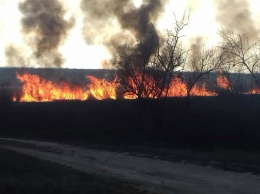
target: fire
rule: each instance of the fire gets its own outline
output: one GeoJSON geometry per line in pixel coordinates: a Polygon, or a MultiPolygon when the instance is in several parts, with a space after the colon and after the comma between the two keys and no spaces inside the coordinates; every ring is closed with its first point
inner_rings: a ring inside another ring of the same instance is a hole
{"type": "MultiPolygon", "coordinates": [[[[111,81],[104,79],[100,79],[93,76],[85,76],[89,81],[89,83],[85,85],[75,84],[70,84],[64,81],[62,82],[53,82],[40,77],[38,75],[34,75],[27,73],[23,74],[17,74],[17,78],[19,79],[22,84],[22,94],[19,99],[17,95],[13,97],[14,102],[18,99],[22,102],[42,102],[60,100],[86,100],[92,98],[99,100],[108,99],[117,99],[117,92],[120,91],[120,85],[117,81],[117,78],[111,81]]],[[[159,88],[156,88],[156,83],[152,76],[147,75],[143,76],[139,76],[138,75],[133,78],[128,78],[128,83],[133,91],[124,94],[123,97],[125,99],[136,99],[138,95],[144,98],[156,98],[156,96],[160,90],[159,88]],[[144,88],[139,95],[138,92],[140,87],[144,88]],[[143,85],[137,85],[141,83],[143,85]]],[[[187,85],[184,80],[177,77],[174,77],[171,82],[169,87],[168,94],[169,97],[183,97],[187,96],[187,85]]],[[[218,94],[216,92],[210,91],[207,89],[205,84],[195,84],[193,88],[190,93],[191,96],[215,96],[218,94]]],[[[219,87],[225,89],[230,90],[230,85],[227,78],[222,75],[218,75],[217,80],[219,87]]],[[[260,94],[260,88],[255,88],[244,94],[260,94]]],[[[166,96],[165,88],[161,96],[166,96]]]]}
{"type": "MultiPolygon", "coordinates": [[[[217,82],[219,87],[226,90],[232,91],[231,85],[229,81],[226,76],[222,75],[218,75],[217,78],[217,82]]],[[[260,88],[258,87],[254,87],[252,88],[247,91],[241,92],[241,94],[260,94],[260,88]]]]}
{"type": "MultiPolygon", "coordinates": [[[[110,99],[116,99],[116,91],[117,85],[114,79],[110,82],[103,79],[99,79],[92,76],[85,76],[91,82],[85,86],[77,85],[74,84],[72,85],[64,81],[59,83],[55,83],[39,77],[38,75],[33,75],[26,73],[22,75],[17,73],[17,77],[22,84],[22,95],[20,98],[20,102],[42,102],[60,100],[87,100],[91,96],[97,100],[110,99]]],[[[17,96],[13,96],[13,101],[15,101],[19,98],[17,96]]]]}
{"type": "Polygon", "coordinates": [[[175,77],[175,79],[174,77],[172,81],[171,81],[168,93],[168,96],[173,97],[183,97],[187,95],[187,88],[184,82],[182,82],[180,78],[175,77]]]}
{"type": "Polygon", "coordinates": [[[260,94],[260,88],[254,87],[256,88],[253,88],[244,94],[260,94]]]}
{"type": "Polygon", "coordinates": [[[153,98],[158,90],[155,89],[155,85],[156,85],[155,81],[152,76],[145,74],[143,75],[139,72],[135,72],[135,75],[131,77],[128,77],[127,81],[129,86],[131,86],[131,92],[127,92],[124,94],[124,98],[127,99],[135,99],[139,96],[138,95],[144,98],[153,98]],[[142,88],[141,90],[139,89],[142,88]],[[140,95],[139,93],[140,91],[140,95]]]}
{"type": "Polygon", "coordinates": [[[226,76],[222,75],[218,75],[217,78],[217,82],[218,86],[222,89],[229,90],[231,90],[230,83],[227,78],[226,76]]]}
{"type": "Polygon", "coordinates": [[[210,91],[206,89],[205,83],[200,87],[196,85],[195,85],[191,91],[191,96],[216,96],[217,94],[216,92],[210,91]]]}
{"type": "Polygon", "coordinates": [[[81,87],[82,86],[76,85],[70,86],[67,82],[55,83],[51,82],[39,77],[38,75],[33,75],[26,73],[22,75],[18,74],[17,73],[17,77],[23,85],[22,88],[22,95],[20,99],[21,102],[32,102],[30,101],[38,102],[42,102],[58,100],[85,100],[87,99],[89,94],[88,91],[84,91],[81,87]]]}
{"type": "MultiPolygon", "coordinates": [[[[173,97],[184,97],[188,95],[187,92],[187,87],[184,81],[183,81],[179,78],[175,77],[170,84],[170,86],[168,96],[173,97]]],[[[191,96],[215,96],[216,94],[217,93],[207,90],[205,84],[201,85],[203,86],[198,86],[196,83],[195,85],[192,89],[190,93],[191,96]]]]}
{"type": "Polygon", "coordinates": [[[96,78],[93,76],[86,76],[87,79],[90,80],[90,84],[88,84],[89,91],[94,98],[98,100],[109,99],[116,99],[116,91],[117,85],[115,80],[110,82],[105,80],[106,79],[100,79],[96,78]]]}
{"type": "MultiPolygon", "coordinates": [[[[187,96],[187,88],[186,83],[179,78],[178,77],[174,77],[171,82],[169,88],[167,96],[172,97],[183,97],[187,96]]],[[[146,76],[143,78],[144,82],[143,87],[144,87],[143,91],[141,95],[143,97],[147,97],[152,98],[156,96],[156,92],[157,92],[161,90],[155,88],[155,81],[151,78],[153,77],[146,76]]],[[[217,94],[214,92],[208,91],[205,86],[205,84],[204,83],[201,87],[197,85],[194,86],[190,93],[191,96],[214,96],[217,94]]],[[[127,92],[124,96],[125,99],[133,99],[137,98],[138,86],[136,83],[140,83],[141,81],[141,76],[136,76],[136,79],[130,78],[129,77],[128,81],[135,92],[135,95],[131,92],[127,92]]],[[[162,94],[164,97],[166,94],[165,90],[162,94]]]]}

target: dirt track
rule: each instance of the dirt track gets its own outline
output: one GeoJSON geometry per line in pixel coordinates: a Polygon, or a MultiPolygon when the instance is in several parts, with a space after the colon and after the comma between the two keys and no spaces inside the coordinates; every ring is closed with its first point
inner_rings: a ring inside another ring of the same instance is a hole
{"type": "Polygon", "coordinates": [[[141,185],[142,187],[158,193],[179,193],[192,194],[197,193],[202,194],[206,193],[215,194],[260,194],[260,177],[247,173],[236,173],[223,171],[209,167],[203,167],[191,164],[177,163],[142,157],[131,156],[126,153],[118,153],[89,149],[56,143],[13,139],[1,139],[3,140],[14,141],[22,143],[30,143],[36,147],[21,146],[22,144],[18,146],[0,145],[1,147],[21,153],[43,159],[55,162],[72,167],[75,169],[89,173],[116,179],[127,181],[134,184],[141,185]]]}

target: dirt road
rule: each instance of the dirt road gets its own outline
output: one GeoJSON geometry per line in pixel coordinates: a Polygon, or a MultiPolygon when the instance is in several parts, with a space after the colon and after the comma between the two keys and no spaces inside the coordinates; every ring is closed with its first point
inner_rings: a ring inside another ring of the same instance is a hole
{"type": "Polygon", "coordinates": [[[4,144],[0,144],[0,147],[39,158],[55,162],[72,167],[75,169],[100,176],[126,181],[143,187],[157,193],[168,193],[203,194],[207,193],[214,194],[260,194],[260,177],[247,173],[241,173],[227,172],[209,167],[198,166],[193,164],[175,163],[149,158],[132,156],[127,153],[117,153],[106,151],[96,150],[50,142],[33,141],[27,140],[10,139],[0,138],[2,140],[23,143],[30,144],[34,146],[23,146],[23,144],[16,145],[4,144]]]}

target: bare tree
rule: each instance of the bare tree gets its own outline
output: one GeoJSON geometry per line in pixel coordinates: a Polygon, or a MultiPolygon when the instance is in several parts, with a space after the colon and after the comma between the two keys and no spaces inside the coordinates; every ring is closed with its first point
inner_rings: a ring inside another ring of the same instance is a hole
{"type": "Polygon", "coordinates": [[[117,48],[117,52],[112,62],[116,67],[119,73],[120,85],[120,89],[123,94],[126,98],[139,98],[137,99],[146,98],[155,98],[155,91],[156,83],[153,74],[152,69],[149,62],[147,62],[142,58],[141,54],[138,49],[141,43],[132,46],[128,45],[124,45],[117,48]]]}
{"type": "Polygon", "coordinates": [[[190,73],[183,79],[185,79],[184,83],[185,83],[187,91],[187,101],[189,106],[191,93],[196,84],[200,81],[205,78],[205,76],[209,74],[214,71],[218,70],[223,62],[223,53],[216,48],[214,47],[209,49],[202,45],[193,45],[188,56],[187,62],[185,64],[184,71],[190,73]]]}
{"type": "MultiPolygon", "coordinates": [[[[246,79],[247,75],[243,72],[243,66],[241,65],[237,65],[235,69],[232,64],[228,63],[223,63],[225,64],[222,64],[220,72],[218,74],[218,79],[221,79],[221,81],[226,87],[223,88],[227,90],[228,90],[229,93],[234,94],[242,94],[247,91],[246,90],[245,86],[246,84],[246,79]]],[[[220,86],[218,87],[222,87],[224,86],[220,86]]]]}
{"type": "Polygon", "coordinates": [[[166,98],[168,95],[169,87],[175,71],[183,64],[187,51],[183,49],[181,41],[182,36],[181,33],[184,28],[188,25],[188,17],[184,16],[179,22],[175,17],[175,26],[173,30],[166,30],[165,34],[158,35],[154,26],[153,27],[155,33],[156,31],[156,36],[157,42],[155,50],[150,54],[148,58],[143,56],[140,48],[145,47],[141,41],[136,44],[132,45],[124,45],[117,48],[115,53],[112,62],[119,72],[121,89],[124,94],[135,96],[137,98],[141,98],[145,99],[150,98],[155,99],[166,98]]]}
{"type": "Polygon", "coordinates": [[[178,21],[175,16],[175,26],[173,30],[166,30],[166,32],[165,36],[161,38],[161,47],[158,47],[158,49],[154,57],[155,57],[153,62],[152,60],[153,67],[154,66],[162,72],[162,74],[160,82],[160,92],[158,96],[160,99],[160,97],[164,97],[164,98],[168,97],[168,94],[171,82],[177,71],[183,70],[182,69],[186,59],[186,55],[188,54],[188,50],[184,48],[183,49],[183,45],[180,39],[184,36],[180,33],[182,33],[183,29],[187,26],[189,21],[189,17],[184,14],[182,20],[178,21]]]}
{"type": "Polygon", "coordinates": [[[260,62],[260,39],[253,34],[238,34],[234,32],[226,31],[221,31],[217,34],[219,34],[223,41],[221,46],[220,44],[220,47],[223,51],[225,54],[225,64],[233,67],[234,70],[238,69],[242,67],[243,67],[241,71],[250,73],[257,84],[259,87],[260,85],[260,79],[257,75],[258,72],[259,74],[260,62]]]}
{"type": "Polygon", "coordinates": [[[112,63],[115,66],[119,73],[119,87],[124,96],[131,98],[131,97],[139,99],[139,112],[140,124],[146,119],[156,127],[156,131],[164,131],[163,135],[167,136],[165,129],[169,130],[165,123],[165,110],[166,100],[172,79],[173,79],[175,72],[180,70],[188,52],[183,48],[181,40],[182,38],[182,31],[188,24],[189,17],[185,16],[179,21],[175,18],[175,27],[171,30],[167,30],[163,32],[157,32],[155,26],[152,24],[153,34],[156,34],[153,45],[155,45],[154,49],[147,49],[153,51],[148,55],[143,55],[144,51],[147,46],[141,41],[138,42],[132,45],[127,44],[117,47],[112,63]],[[152,99],[154,100],[147,100],[152,99]]]}

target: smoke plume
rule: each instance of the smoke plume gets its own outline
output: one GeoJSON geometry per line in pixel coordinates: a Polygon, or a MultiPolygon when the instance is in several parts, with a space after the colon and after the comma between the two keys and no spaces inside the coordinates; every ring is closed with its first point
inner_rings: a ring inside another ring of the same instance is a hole
{"type": "Polygon", "coordinates": [[[144,59],[148,58],[154,52],[158,45],[157,40],[157,35],[153,26],[152,23],[155,23],[158,18],[163,11],[166,0],[143,0],[143,4],[138,8],[134,6],[132,0],[82,0],[81,8],[85,15],[84,28],[83,34],[85,39],[88,44],[92,44],[101,43],[106,44],[109,49],[115,49],[119,45],[128,42],[131,36],[133,37],[132,41],[139,41],[142,43],[139,49],[140,49],[141,54],[144,59]],[[121,29],[120,30],[109,35],[107,29],[115,23],[118,23],[121,29]]]}
{"type": "Polygon", "coordinates": [[[61,3],[57,0],[27,0],[19,4],[19,9],[23,15],[21,22],[22,26],[22,31],[24,35],[27,42],[32,49],[35,57],[40,65],[60,67],[63,62],[62,56],[58,50],[59,46],[62,44],[66,37],[68,32],[72,27],[74,23],[73,20],[67,21],[64,19],[65,11],[61,3]]]}
{"type": "Polygon", "coordinates": [[[16,66],[25,67],[28,65],[28,61],[26,59],[23,55],[24,54],[19,51],[22,50],[12,45],[10,45],[5,48],[5,55],[7,60],[7,64],[12,67],[18,67],[16,66]]]}
{"type": "Polygon", "coordinates": [[[201,58],[203,53],[203,38],[201,37],[196,37],[190,40],[191,42],[191,49],[190,54],[191,59],[190,60],[192,61],[191,64],[192,71],[197,71],[201,70],[199,69],[200,67],[198,66],[198,62],[201,58]]]}
{"type": "Polygon", "coordinates": [[[217,13],[216,17],[217,21],[221,24],[224,29],[233,30],[237,32],[242,34],[247,33],[258,30],[257,29],[257,27],[252,17],[252,13],[250,10],[250,5],[248,1],[249,0],[215,0],[215,3],[217,7],[217,13]]]}

